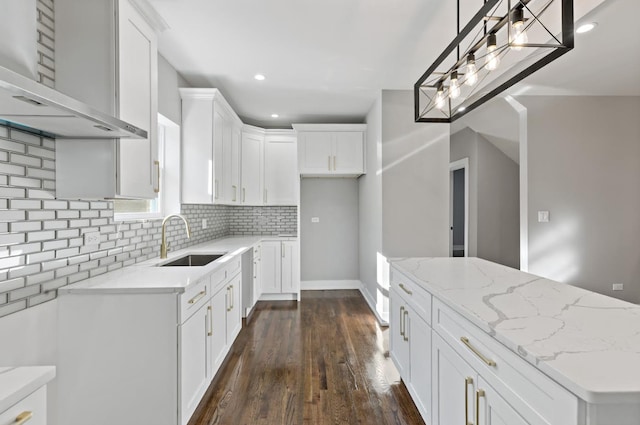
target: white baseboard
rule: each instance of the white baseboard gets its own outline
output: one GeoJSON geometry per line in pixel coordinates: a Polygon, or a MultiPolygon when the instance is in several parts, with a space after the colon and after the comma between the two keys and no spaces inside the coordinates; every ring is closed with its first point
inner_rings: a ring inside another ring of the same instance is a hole
{"type": "Polygon", "coordinates": [[[285,301],[298,300],[298,294],[292,293],[286,293],[282,294],[262,294],[259,299],[259,301],[285,301]]]}
{"type": "Polygon", "coordinates": [[[318,280],[314,281],[301,281],[301,290],[338,290],[361,289],[361,282],[358,280],[318,280]]]}
{"type": "Polygon", "coordinates": [[[376,303],[368,292],[362,283],[359,289],[361,293],[366,301],[369,307],[374,314],[380,326],[384,327],[389,326],[389,322],[382,317],[379,313],[376,308],[376,303]]]}

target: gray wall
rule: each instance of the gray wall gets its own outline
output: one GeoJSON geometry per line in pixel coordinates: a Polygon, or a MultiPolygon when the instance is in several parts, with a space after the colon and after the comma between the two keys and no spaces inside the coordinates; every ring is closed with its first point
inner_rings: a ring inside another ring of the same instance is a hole
{"type": "Polygon", "coordinates": [[[638,244],[640,237],[640,135],[640,97],[518,97],[519,101],[527,107],[528,113],[529,269],[533,273],[634,302],[640,302],[640,264],[638,244]],[[537,210],[550,210],[550,223],[537,223],[537,210]],[[624,292],[612,292],[612,283],[625,283],[624,292]]]}
{"type": "Polygon", "coordinates": [[[178,88],[183,87],[191,87],[186,81],[163,56],[158,55],[158,112],[178,124],[181,124],[181,100],[178,88]]]}
{"type": "Polygon", "coordinates": [[[382,95],[382,231],[383,253],[387,258],[394,257],[447,256],[449,244],[449,124],[415,123],[413,119],[413,92],[408,90],[383,90],[382,95]]]}
{"type": "MultiPolygon", "coordinates": [[[[365,294],[371,304],[375,306],[378,298],[378,290],[388,296],[388,290],[382,286],[383,282],[378,282],[377,265],[377,255],[382,252],[382,178],[381,174],[382,160],[381,152],[382,122],[381,97],[378,97],[372,106],[366,117],[367,129],[366,138],[365,161],[367,173],[358,179],[359,189],[359,263],[360,267],[359,274],[365,294]]],[[[384,305],[376,307],[381,315],[386,320],[384,313],[384,305]]]]}
{"type": "Polygon", "coordinates": [[[312,178],[301,179],[301,197],[300,201],[301,209],[301,281],[358,280],[359,276],[358,240],[359,230],[358,181],[354,179],[312,178]],[[320,223],[311,222],[311,217],[319,217],[320,223]]]}
{"type": "Polygon", "coordinates": [[[519,166],[515,162],[482,136],[466,127],[451,136],[451,162],[469,157],[469,256],[475,256],[519,269],[519,166]]]}

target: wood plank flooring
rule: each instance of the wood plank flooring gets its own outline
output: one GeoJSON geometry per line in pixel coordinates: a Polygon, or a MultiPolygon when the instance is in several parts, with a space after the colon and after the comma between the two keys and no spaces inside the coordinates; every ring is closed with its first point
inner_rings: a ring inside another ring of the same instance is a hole
{"type": "Polygon", "coordinates": [[[387,329],[381,329],[359,291],[302,291],[302,302],[260,302],[249,325],[242,330],[226,360],[188,425],[223,425],[355,424],[374,425],[393,424],[420,425],[424,424],[405,387],[388,357],[387,329]]]}

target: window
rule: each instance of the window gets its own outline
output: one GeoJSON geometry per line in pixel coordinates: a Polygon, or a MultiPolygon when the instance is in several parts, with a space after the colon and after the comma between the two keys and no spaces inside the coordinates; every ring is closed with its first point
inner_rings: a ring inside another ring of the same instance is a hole
{"type": "Polygon", "coordinates": [[[167,214],[179,212],[180,208],[179,180],[180,172],[180,127],[176,124],[162,115],[158,113],[158,159],[160,163],[160,191],[156,199],[144,200],[114,199],[114,205],[115,219],[120,221],[127,220],[160,218],[167,214]]]}

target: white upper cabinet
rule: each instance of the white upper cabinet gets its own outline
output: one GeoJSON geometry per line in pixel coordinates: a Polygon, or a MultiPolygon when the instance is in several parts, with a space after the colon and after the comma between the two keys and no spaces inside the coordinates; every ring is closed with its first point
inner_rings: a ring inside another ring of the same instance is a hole
{"type": "Polygon", "coordinates": [[[301,176],[318,177],[357,177],[365,173],[364,162],[364,141],[366,125],[358,124],[297,124],[293,126],[297,131],[299,143],[299,156],[300,172],[301,176]]]}
{"type": "Polygon", "coordinates": [[[298,204],[299,194],[299,179],[297,171],[297,148],[296,137],[292,131],[273,131],[267,130],[264,147],[264,205],[290,205],[294,206],[298,204]]]}
{"type": "Polygon", "coordinates": [[[260,132],[246,130],[242,132],[241,149],[241,182],[240,203],[243,205],[252,205],[257,206],[263,204],[263,189],[262,185],[263,181],[263,157],[264,135],[260,132]]]}
{"type": "Polygon", "coordinates": [[[184,88],[180,90],[182,101],[182,202],[190,204],[240,204],[240,144],[241,122],[217,89],[200,89],[184,88]]]}
{"type": "Polygon", "coordinates": [[[159,190],[159,173],[160,165],[157,161],[157,33],[148,20],[127,0],[87,0],[80,2],[72,0],[56,0],[56,89],[80,100],[103,112],[114,115],[147,131],[147,139],[128,139],[96,141],[57,139],[57,196],[62,198],[85,197],[93,198],[118,197],[153,199],[159,190]]]}

